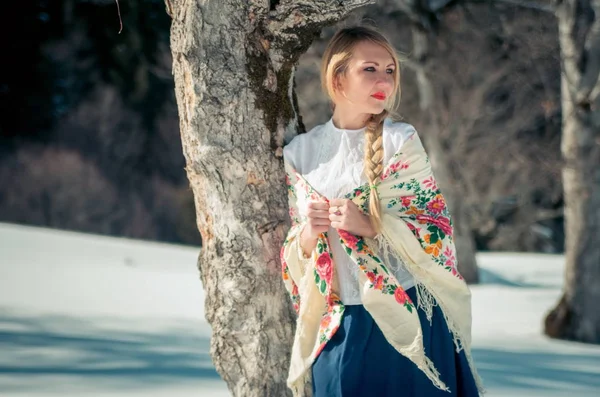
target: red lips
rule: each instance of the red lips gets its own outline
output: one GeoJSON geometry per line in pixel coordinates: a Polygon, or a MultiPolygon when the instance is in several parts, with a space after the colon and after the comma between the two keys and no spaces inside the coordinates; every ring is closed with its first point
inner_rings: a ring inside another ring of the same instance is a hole
{"type": "Polygon", "coordinates": [[[376,99],[381,100],[385,100],[386,96],[385,93],[381,92],[377,92],[371,96],[375,98],[376,99]]]}

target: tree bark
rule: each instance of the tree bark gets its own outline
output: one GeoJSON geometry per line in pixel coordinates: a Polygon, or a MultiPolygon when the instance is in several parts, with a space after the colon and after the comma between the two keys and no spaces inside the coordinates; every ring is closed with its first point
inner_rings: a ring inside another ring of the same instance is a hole
{"type": "Polygon", "coordinates": [[[234,396],[281,396],[289,394],[286,385],[290,349],[293,338],[295,317],[281,280],[279,254],[289,223],[281,147],[302,128],[294,90],[294,65],[323,27],[341,19],[354,9],[367,4],[373,0],[332,1],[328,0],[249,0],[165,0],[167,11],[172,16],[171,43],[176,95],[187,175],[194,195],[198,227],[202,235],[203,247],[198,262],[202,284],[206,292],[205,315],[212,328],[211,351],[214,365],[234,396]]]}
{"type": "Polygon", "coordinates": [[[461,199],[459,184],[453,176],[450,170],[450,160],[440,141],[440,133],[442,126],[435,98],[436,98],[433,85],[427,73],[427,62],[429,49],[427,31],[413,22],[412,28],[414,61],[410,64],[416,75],[419,92],[420,108],[430,116],[426,118],[425,133],[421,134],[437,180],[446,199],[452,216],[454,228],[454,239],[456,246],[457,254],[458,270],[468,283],[478,283],[479,277],[474,239],[468,216],[468,208],[461,199]]]}
{"type": "Polygon", "coordinates": [[[562,69],[561,84],[563,127],[561,150],[563,159],[563,169],[562,173],[565,205],[565,232],[566,269],[564,291],[559,303],[547,316],[545,322],[545,333],[552,337],[591,343],[600,343],[600,311],[597,306],[600,301],[600,86],[600,0],[563,0],[556,2],[556,14],[558,19],[562,69]]]}

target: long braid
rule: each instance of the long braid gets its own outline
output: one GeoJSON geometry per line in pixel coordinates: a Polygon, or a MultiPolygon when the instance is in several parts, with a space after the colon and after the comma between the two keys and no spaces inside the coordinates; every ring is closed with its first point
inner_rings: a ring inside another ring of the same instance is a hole
{"type": "Polygon", "coordinates": [[[383,144],[383,122],[388,113],[387,109],[381,113],[376,115],[372,115],[368,122],[365,134],[365,146],[364,171],[368,179],[370,187],[369,206],[369,211],[371,222],[377,233],[380,233],[381,223],[381,216],[380,201],[376,187],[379,182],[384,167],[383,160],[384,155],[383,144]]]}
{"type": "Polygon", "coordinates": [[[377,233],[381,233],[381,218],[380,199],[377,189],[384,166],[384,157],[382,136],[383,132],[383,121],[396,107],[397,102],[400,98],[401,87],[400,76],[400,60],[398,54],[387,38],[374,28],[365,26],[355,26],[339,30],[329,42],[322,58],[320,72],[321,84],[324,91],[332,102],[332,110],[335,114],[335,102],[342,99],[344,92],[341,82],[338,78],[344,76],[348,70],[355,46],[362,42],[367,42],[381,46],[390,54],[396,66],[392,75],[394,82],[393,90],[389,96],[389,100],[384,103],[385,110],[378,114],[372,114],[368,121],[365,133],[365,142],[364,173],[368,178],[371,189],[369,204],[369,211],[372,224],[377,233]]]}

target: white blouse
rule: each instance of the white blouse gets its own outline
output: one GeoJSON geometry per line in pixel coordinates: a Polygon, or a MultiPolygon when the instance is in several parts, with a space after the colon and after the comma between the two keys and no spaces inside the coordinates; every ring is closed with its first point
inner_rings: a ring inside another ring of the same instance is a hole
{"type": "MultiPolygon", "coordinates": [[[[364,141],[364,128],[356,130],[341,129],[336,127],[331,119],[326,123],[315,127],[307,133],[296,136],[283,150],[284,158],[320,193],[329,199],[342,198],[357,187],[367,183],[368,179],[363,171],[364,141]]],[[[337,231],[330,226],[328,234],[340,288],[340,298],[345,305],[361,304],[358,277],[358,267],[347,254],[340,243],[337,231]]],[[[391,158],[415,131],[412,125],[400,122],[392,122],[389,118],[384,121],[383,137],[384,155],[384,164],[388,163],[391,158]]],[[[386,264],[405,290],[415,285],[414,280],[400,259],[394,256],[386,264]]],[[[297,208],[302,215],[306,215],[306,207],[297,208]]],[[[379,256],[384,261],[382,251],[379,256]]]]}

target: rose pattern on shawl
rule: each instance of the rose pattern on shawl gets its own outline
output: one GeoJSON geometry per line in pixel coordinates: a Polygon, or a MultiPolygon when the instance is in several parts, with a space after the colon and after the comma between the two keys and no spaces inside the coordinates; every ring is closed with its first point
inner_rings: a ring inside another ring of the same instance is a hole
{"type": "Polygon", "coordinates": [[[427,208],[432,214],[437,215],[441,214],[444,210],[446,208],[446,204],[445,201],[442,196],[438,194],[434,199],[427,203],[427,208]]]}
{"type": "MultiPolygon", "coordinates": [[[[290,219],[295,220],[299,219],[299,215],[297,209],[293,207],[290,207],[289,209],[289,213],[290,219]]],[[[298,221],[295,222],[298,223],[298,221]]]]}
{"type": "Polygon", "coordinates": [[[328,241],[322,233],[317,242],[316,248],[318,256],[314,269],[314,276],[315,282],[321,294],[327,297],[331,288],[333,277],[333,255],[330,250],[328,245],[328,241]]]}
{"type": "Polygon", "coordinates": [[[403,292],[401,288],[397,288],[395,291],[394,296],[397,302],[403,305],[406,300],[406,296],[403,292]]]}
{"type": "Polygon", "coordinates": [[[329,252],[322,252],[317,259],[315,269],[320,278],[326,282],[331,282],[333,274],[333,270],[331,257],[329,252]]]}
{"type": "Polygon", "coordinates": [[[314,356],[318,356],[325,346],[327,342],[331,339],[339,327],[344,309],[345,308],[339,297],[335,292],[331,292],[328,299],[327,311],[322,315],[319,326],[319,345],[314,356]]]}
{"type": "Polygon", "coordinates": [[[374,282],[376,278],[376,276],[374,272],[366,272],[366,275],[369,281],[373,283],[374,283],[374,282]]]}
{"type": "Polygon", "coordinates": [[[344,230],[341,229],[337,230],[337,231],[344,245],[352,250],[358,250],[358,248],[359,238],[356,236],[344,230]]]}
{"type": "Polygon", "coordinates": [[[294,285],[292,291],[292,295],[296,297],[297,298],[292,300],[293,307],[297,314],[298,312],[299,314],[300,306],[300,297],[297,285],[294,285]]]}
{"type": "Polygon", "coordinates": [[[411,223],[407,223],[408,228],[419,241],[422,241],[421,234],[421,229],[416,227],[412,224],[411,223]]]}
{"type": "Polygon", "coordinates": [[[366,274],[367,278],[372,285],[373,288],[377,290],[382,290],[384,286],[384,283],[385,279],[383,275],[377,275],[376,270],[374,271],[366,271],[366,274]]]}
{"type": "Polygon", "coordinates": [[[429,177],[423,181],[423,185],[428,189],[432,191],[436,191],[438,190],[436,181],[435,181],[433,177],[429,177]]]}
{"type": "Polygon", "coordinates": [[[298,290],[298,286],[294,283],[289,274],[289,266],[285,260],[284,253],[285,248],[290,242],[286,239],[281,249],[280,255],[282,276],[284,283],[288,289],[291,299],[293,307],[297,314],[299,314],[301,301],[300,295],[298,290]]]}
{"type": "MultiPolygon", "coordinates": [[[[416,216],[417,223],[425,225],[433,225],[437,227],[444,235],[452,235],[452,229],[447,218],[440,216],[437,217],[429,215],[420,214],[416,216]]],[[[444,236],[439,236],[442,238],[444,236]]]]}
{"type": "Polygon", "coordinates": [[[296,171],[291,174],[286,172],[285,180],[288,193],[289,211],[292,226],[281,248],[280,255],[282,278],[285,286],[288,291],[294,308],[298,314],[300,310],[301,300],[298,287],[290,275],[289,266],[285,260],[284,253],[286,248],[294,239],[289,237],[294,235],[300,231],[304,224],[304,219],[300,215],[297,207],[295,204],[298,194],[302,194],[304,198],[314,197],[318,199],[318,194],[296,171]]]}
{"type": "Polygon", "coordinates": [[[357,262],[361,271],[363,271],[367,278],[367,283],[368,287],[380,291],[386,295],[391,295],[395,297],[397,302],[406,308],[406,310],[412,313],[414,306],[414,304],[407,295],[405,300],[399,301],[396,295],[398,289],[402,290],[402,289],[391,275],[383,263],[379,262],[378,266],[374,267],[372,263],[367,259],[362,257],[357,259],[357,262]]]}
{"type": "Polygon", "coordinates": [[[382,173],[381,179],[385,179],[389,177],[391,175],[397,175],[398,170],[403,170],[408,168],[410,164],[406,161],[401,160],[391,164],[383,174],[382,173]]]}
{"type": "MultiPolygon", "coordinates": [[[[320,293],[325,297],[326,309],[321,318],[318,336],[319,345],[314,354],[314,358],[318,355],[339,328],[345,307],[337,294],[332,290],[334,265],[333,255],[328,245],[327,233],[322,233],[319,237],[315,248],[318,255],[314,264],[313,273],[314,280],[320,293]]],[[[299,195],[304,201],[311,200],[328,202],[327,198],[321,196],[317,191],[313,189],[301,175],[294,170],[290,173],[286,172],[286,183],[288,183],[289,207],[294,209],[290,213],[298,214],[296,203],[299,195]]],[[[292,221],[292,226],[280,253],[284,283],[288,291],[295,309],[299,313],[301,301],[298,288],[289,274],[289,268],[284,258],[284,251],[291,241],[290,236],[298,236],[307,219],[296,216],[292,221]]]]}
{"type": "Polygon", "coordinates": [[[380,275],[376,277],[376,278],[373,282],[373,288],[377,290],[382,290],[383,288],[384,276],[382,275],[380,275]]]}
{"type": "Polygon", "coordinates": [[[295,188],[292,183],[289,175],[286,172],[285,179],[286,187],[291,194],[295,194],[295,188]]]}
{"type": "Polygon", "coordinates": [[[374,253],[365,242],[364,238],[360,237],[341,229],[338,229],[337,231],[340,237],[340,242],[345,246],[345,250],[348,255],[351,255],[353,251],[361,254],[365,254],[371,257],[375,260],[379,260],[374,253]]]}
{"type": "Polygon", "coordinates": [[[394,292],[394,296],[397,302],[403,305],[408,301],[410,301],[410,298],[403,288],[399,287],[397,288],[396,288],[394,292]]]}
{"type": "Polygon", "coordinates": [[[326,315],[322,317],[320,324],[321,329],[327,329],[329,326],[331,322],[331,317],[328,312],[326,315]]]}
{"type": "Polygon", "coordinates": [[[415,198],[416,196],[412,195],[414,196],[405,196],[401,197],[401,202],[403,207],[409,207],[412,202],[415,198]]]}
{"type": "Polygon", "coordinates": [[[447,270],[448,270],[454,275],[462,279],[463,279],[462,275],[458,272],[456,258],[455,253],[451,248],[449,245],[445,250],[444,253],[446,260],[444,264],[447,270]]]}
{"type": "Polygon", "coordinates": [[[453,246],[453,226],[446,202],[433,176],[430,176],[421,181],[413,178],[409,181],[396,184],[391,188],[405,191],[409,193],[393,199],[388,202],[387,208],[398,208],[399,212],[403,214],[409,228],[420,243],[426,253],[430,254],[436,263],[443,267],[454,276],[463,279],[456,267],[456,260],[447,256],[448,250],[442,250],[445,241],[453,246]]]}

